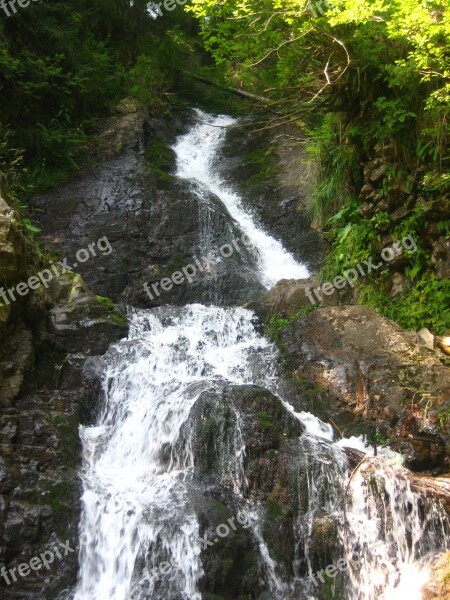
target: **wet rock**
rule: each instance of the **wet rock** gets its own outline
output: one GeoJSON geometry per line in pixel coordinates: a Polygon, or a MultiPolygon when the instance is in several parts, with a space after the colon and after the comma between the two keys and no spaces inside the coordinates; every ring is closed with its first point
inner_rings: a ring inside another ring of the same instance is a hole
{"type": "MultiPolygon", "coordinates": [[[[218,387],[214,390],[204,392],[192,409],[188,420],[182,428],[176,455],[186,456],[192,452],[195,462],[195,470],[190,491],[190,501],[194,504],[201,526],[201,537],[214,542],[203,549],[202,560],[205,567],[205,576],[202,582],[203,597],[208,598],[210,594],[227,597],[245,596],[251,598],[262,598],[262,589],[268,589],[267,570],[260,556],[259,544],[249,520],[245,523],[246,499],[262,505],[260,530],[271,557],[277,561],[276,572],[283,579],[293,578],[294,572],[304,577],[307,573],[304,544],[295,536],[300,522],[309,515],[308,481],[311,476],[309,458],[312,448],[302,442],[303,426],[287,411],[278,398],[266,390],[253,386],[218,387]],[[227,524],[230,531],[226,537],[217,536],[218,527],[227,524]],[[238,525],[234,528],[230,526],[230,518],[238,525]]],[[[322,568],[340,552],[332,516],[323,511],[314,521],[311,545],[316,549],[309,553],[314,570],[322,568]]],[[[323,488],[322,503],[329,492],[323,488]]],[[[300,597],[300,587],[294,597],[300,597]]]]}
{"type": "Polygon", "coordinates": [[[169,146],[184,128],[176,116],[168,122],[147,119],[140,111],[108,120],[101,142],[101,163],[81,170],[70,183],[30,201],[35,217],[46,232],[42,239],[53,252],[58,251],[72,264],[77,252],[105,236],[113,248],[110,253],[97,252],[97,256],[82,264],[77,264],[77,269],[92,290],[115,301],[124,300],[137,307],[148,308],[170,303],[183,304],[191,302],[241,304],[260,294],[264,289],[251,269],[242,265],[249,250],[235,251],[230,258],[222,258],[218,252],[224,244],[228,244],[242,235],[233,219],[213,194],[205,194],[204,203],[199,205],[197,197],[192,191],[193,182],[181,182],[172,177],[174,162],[169,146]],[[189,265],[195,264],[195,258],[207,264],[204,272],[180,285],[174,285],[170,291],[161,293],[160,281],[189,265]],[[159,294],[147,294],[144,289],[144,284],[159,286],[159,294]],[[161,152],[168,157],[165,164],[156,169],[154,164],[161,152]],[[126,141],[120,151],[108,152],[104,149],[120,145],[122,139],[126,141]],[[207,230],[209,236],[206,241],[201,233],[207,230]]]}
{"type": "Polygon", "coordinates": [[[86,285],[79,275],[66,274],[57,279],[53,280],[50,292],[54,299],[55,305],[49,313],[57,340],[68,352],[73,353],[85,351],[88,346],[92,354],[103,354],[112,342],[126,335],[128,329],[125,317],[107,298],[97,297],[86,285]]]}
{"type": "Polygon", "coordinates": [[[297,128],[285,128],[286,138],[278,136],[274,140],[269,134],[250,132],[248,127],[236,127],[228,130],[225,144],[216,164],[224,178],[232,187],[240,192],[258,219],[273,236],[283,241],[284,246],[298,259],[314,271],[318,269],[327,245],[321,235],[314,230],[307,215],[305,199],[311,187],[315,167],[305,151],[296,144],[295,148],[288,136],[291,134],[298,137],[302,135],[297,128]]]}
{"type": "Polygon", "coordinates": [[[433,565],[430,579],[424,587],[422,593],[422,600],[447,600],[450,596],[450,553],[449,551],[435,560],[433,565]]]}
{"type": "MultiPolygon", "coordinates": [[[[41,553],[70,539],[72,548],[77,545],[78,527],[80,512],[80,482],[77,471],[82,456],[78,430],[80,422],[97,402],[99,390],[83,381],[82,372],[86,354],[103,352],[109,344],[126,333],[126,320],[110,301],[95,296],[78,276],[67,274],[53,280],[47,294],[38,289],[23,302],[12,305],[3,328],[0,355],[0,424],[2,457],[0,468],[0,568],[15,569],[41,553]]],[[[48,574],[33,572],[8,586],[4,578],[0,578],[0,596],[5,599],[50,600],[75,581],[77,570],[76,552],[66,556],[62,550],[62,559],[56,558],[48,574]]],[[[36,273],[40,267],[38,262],[30,265],[36,273]]]]}
{"type": "MultiPolygon", "coordinates": [[[[313,278],[309,278],[304,280],[280,280],[270,291],[263,295],[257,300],[247,303],[245,307],[255,312],[260,318],[264,319],[271,315],[279,314],[286,318],[290,318],[294,316],[303,308],[308,308],[313,306],[319,302],[316,296],[313,295],[313,290],[322,286],[313,278]]],[[[322,304],[327,306],[337,304],[339,300],[338,294],[335,289],[331,295],[326,295],[321,292],[322,304]]]]}
{"type": "Polygon", "coordinates": [[[339,410],[350,410],[367,428],[368,433],[378,432],[377,436],[390,441],[393,448],[404,453],[407,466],[418,471],[448,466],[450,438],[445,422],[450,386],[450,369],[445,367],[425,349],[416,345],[415,334],[405,332],[367,306],[325,308],[303,317],[287,326],[281,334],[283,344],[297,377],[304,378],[324,387],[331,393],[330,401],[339,427],[339,410]]]}
{"type": "Polygon", "coordinates": [[[22,387],[26,373],[33,363],[34,356],[34,352],[31,333],[24,324],[19,322],[17,325],[10,325],[5,332],[5,339],[2,344],[0,352],[0,406],[10,406],[12,401],[18,394],[22,387]]]}

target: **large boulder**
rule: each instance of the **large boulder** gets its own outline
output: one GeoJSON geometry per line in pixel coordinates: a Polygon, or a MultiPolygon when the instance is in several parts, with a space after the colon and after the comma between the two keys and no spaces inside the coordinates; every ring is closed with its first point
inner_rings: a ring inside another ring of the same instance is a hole
{"type": "Polygon", "coordinates": [[[332,399],[331,413],[339,422],[339,410],[346,413],[350,410],[356,418],[367,425],[367,430],[377,444],[388,443],[396,450],[404,454],[407,464],[413,471],[449,467],[450,435],[448,425],[450,386],[450,370],[441,363],[432,351],[417,345],[415,334],[406,332],[389,320],[380,316],[374,309],[362,306],[326,307],[290,323],[281,333],[282,343],[296,378],[312,381],[328,390],[332,399]]]}
{"type": "MultiPolygon", "coordinates": [[[[327,461],[313,465],[310,460],[314,452],[300,422],[292,415],[278,398],[265,389],[254,386],[219,386],[201,394],[182,429],[175,455],[181,457],[194,456],[195,469],[189,493],[201,526],[201,538],[213,542],[203,548],[202,557],[205,573],[201,586],[204,598],[230,598],[245,597],[251,599],[271,597],[267,557],[262,556],[262,544],[266,545],[266,552],[276,561],[275,572],[280,581],[292,580],[294,573],[301,578],[307,575],[307,554],[315,570],[323,568],[339,556],[341,549],[336,539],[336,515],[325,511],[326,499],[330,495],[329,478],[322,479],[317,504],[312,505],[307,491],[312,478],[321,477],[314,469],[325,468],[329,477],[330,467],[327,461]],[[221,526],[230,530],[227,535],[218,539],[221,526]],[[253,519],[242,517],[259,511],[259,520],[253,519]],[[303,536],[306,531],[309,541],[307,545],[303,536]],[[234,519],[235,527],[229,525],[229,519],[234,519]]],[[[286,598],[303,598],[306,582],[299,579],[294,590],[286,591],[286,598]]]]}

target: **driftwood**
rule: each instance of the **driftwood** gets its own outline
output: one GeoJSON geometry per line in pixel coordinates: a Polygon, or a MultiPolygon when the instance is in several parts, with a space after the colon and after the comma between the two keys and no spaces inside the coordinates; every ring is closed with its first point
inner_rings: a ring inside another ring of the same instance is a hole
{"type": "Polygon", "coordinates": [[[202,76],[183,71],[183,73],[196,80],[208,85],[239,96],[243,98],[258,102],[267,105],[271,103],[270,99],[236,88],[223,86],[212,81],[202,76]]]}
{"type": "Polygon", "coordinates": [[[411,489],[415,492],[423,496],[441,499],[444,503],[448,512],[450,513],[450,478],[438,477],[434,478],[429,476],[411,473],[411,489]]]}
{"type": "MultiPolygon", "coordinates": [[[[450,477],[435,477],[425,474],[420,474],[405,470],[404,474],[410,482],[411,488],[414,492],[425,498],[430,498],[438,500],[442,500],[447,511],[450,516],[450,477]]],[[[361,452],[357,450],[349,448],[345,448],[350,467],[353,471],[352,476],[359,468],[363,464],[370,461],[372,457],[366,456],[361,452]]]]}

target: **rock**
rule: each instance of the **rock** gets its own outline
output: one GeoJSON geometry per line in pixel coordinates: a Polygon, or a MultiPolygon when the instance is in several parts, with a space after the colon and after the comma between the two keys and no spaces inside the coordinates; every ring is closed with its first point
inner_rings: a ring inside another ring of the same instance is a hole
{"type": "Polygon", "coordinates": [[[435,560],[433,565],[430,579],[424,587],[422,593],[422,600],[448,600],[450,597],[450,552],[447,552],[435,560]]]}
{"type": "MultiPolygon", "coordinates": [[[[103,351],[127,330],[125,317],[107,299],[96,297],[78,276],[67,274],[52,280],[48,292],[39,287],[25,298],[0,307],[0,422],[2,458],[0,464],[0,568],[13,569],[37,556],[53,544],[70,539],[73,549],[77,544],[81,492],[78,470],[81,460],[81,448],[78,430],[82,415],[88,415],[98,396],[98,389],[83,382],[81,371],[87,354],[103,351]]],[[[54,598],[63,589],[73,585],[77,574],[77,558],[75,553],[60,559],[48,577],[42,577],[42,573],[33,573],[8,587],[4,579],[0,577],[0,596],[5,600],[54,598]]],[[[3,263],[3,275],[13,285],[42,270],[41,259],[31,244],[27,244],[15,224],[13,212],[3,211],[2,217],[8,216],[9,226],[1,219],[0,229],[9,233],[2,247],[10,258],[3,263]],[[22,263],[28,263],[28,272],[22,263]]]]}
{"type": "MultiPolygon", "coordinates": [[[[266,574],[259,556],[259,545],[249,527],[242,527],[236,517],[245,507],[242,498],[254,501],[265,507],[261,530],[271,555],[277,562],[277,570],[282,578],[293,577],[293,565],[299,558],[305,565],[304,548],[299,550],[293,527],[301,511],[309,508],[298,502],[307,487],[308,469],[308,450],[302,447],[303,426],[285,408],[279,399],[266,390],[255,386],[217,386],[216,390],[204,392],[192,409],[189,418],[182,428],[176,454],[192,454],[195,458],[196,475],[192,487],[192,499],[201,525],[201,535],[214,540],[216,527],[233,516],[238,526],[230,535],[211,547],[203,548],[202,559],[206,573],[201,585],[203,594],[225,595],[234,598],[244,595],[254,597],[251,590],[267,587],[266,574]],[[239,489],[241,495],[232,494],[239,489]]],[[[318,548],[325,538],[324,529],[318,526],[312,540],[318,548]]],[[[312,560],[315,568],[324,566],[322,560],[328,554],[319,551],[312,560]]],[[[339,548],[334,538],[331,547],[339,552],[339,548]]],[[[324,524],[328,515],[322,513],[324,524]]]]}
{"type": "Polygon", "coordinates": [[[441,236],[437,241],[433,243],[431,256],[431,260],[434,265],[437,280],[442,280],[450,277],[450,237],[445,237],[441,236]]]}
{"type": "Polygon", "coordinates": [[[20,322],[16,325],[11,325],[5,333],[5,337],[0,352],[0,406],[10,406],[15,397],[19,394],[27,371],[33,365],[34,359],[34,352],[31,333],[22,322],[20,322]]]}
{"type": "Polygon", "coordinates": [[[393,224],[396,224],[400,222],[411,214],[412,212],[411,210],[404,206],[402,206],[388,216],[393,224]]]}
{"type": "MultiPolygon", "coordinates": [[[[244,308],[252,310],[261,318],[264,319],[271,315],[280,314],[285,317],[290,318],[296,315],[300,309],[314,306],[311,300],[308,296],[307,291],[318,304],[318,300],[312,293],[313,290],[322,286],[313,278],[302,280],[281,280],[272,289],[257,300],[247,303],[244,308]]],[[[322,304],[327,305],[337,304],[339,299],[336,289],[331,296],[327,296],[321,292],[322,304]]]]}
{"type": "Polygon", "coordinates": [[[8,205],[4,199],[0,196],[0,281],[8,283],[16,280],[23,271],[24,249],[25,243],[19,228],[19,215],[8,205]]]}
{"type": "Polygon", "coordinates": [[[281,337],[286,356],[296,376],[314,382],[330,391],[330,407],[338,426],[345,428],[345,420],[341,421],[340,412],[349,410],[366,426],[368,434],[376,428],[379,436],[393,440],[392,448],[405,454],[407,467],[417,471],[449,467],[450,433],[445,420],[445,415],[449,409],[450,383],[450,370],[416,344],[416,336],[405,331],[367,306],[323,308],[299,319],[282,330],[281,337]]]}
{"type": "MultiPolygon", "coordinates": [[[[315,229],[320,229],[320,223],[311,224],[306,208],[306,200],[313,181],[316,166],[301,144],[293,144],[292,139],[278,135],[272,135],[268,132],[250,133],[248,126],[231,128],[228,132],[221,155],[216,166],[221,171],[221,175],[232,187],[240,192],[245,199],[246,204],[250,207],[263,225],[277,238],[283,240],[284,246],[313,272],[318,270],[327,245],[322,237],[315,229]]],[[[302,133],[297,127],[288,125],[284,129],[284,133],[293,137],[302,137],[302,133]]]]}
{"type": "Polygon", "coordinates": [[[435,340],[434,335],[426,328],[422,328],[417,334],[417,338],[418,343],[422,345],[431,350],[434,350],[434,346],[435,340]]]}
{"type": "Polygon", "coordinates": [[[389,165],[379,158],[376,158],[367,164],[364,170],[364,177],[372,182],[376,182],[383,177],[387,170],[389,165]]]}
{"type": "Polygon", "coordinates": [[[402,273],[396,272],[392,274],[390,297],[394,298],[395,297],[408,291],[411,287],[410,283],[405,277],[402,273]]]}
{"type": "Polygon", "coordinates": [[[370,218],[375,214],[376,210],[376,205],[372,204],[368,202],[363,202],[360,206],[359,210],[363,218],[367,219],[370,218]]]}
{"type": "Polygon", "coordinates": [[[57,339],[67,351],[73,353],[85,351],[88,346],[92,354],[103,354],[112,342],[126,335],[128,329],[125,317],[108,299],[96,296],[86,285],[80,276],[67,273],[52,281],[49,290],[55,304],[49,313],[57,339]]]}
{"type": "Polygon", "coordinates": [[[115,112],[121,115],[126,115],[130,114],[135,113],[140,109],[136,100],[132,98],[123,98],[118,104],[115,108],[115,112]]]}

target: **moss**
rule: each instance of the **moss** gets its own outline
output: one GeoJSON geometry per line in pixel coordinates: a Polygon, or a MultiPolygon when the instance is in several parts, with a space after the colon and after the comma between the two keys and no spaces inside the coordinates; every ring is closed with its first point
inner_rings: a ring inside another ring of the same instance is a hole
{"type": "Polygon", "coordinates": [[[56,415],[52,417],[52,425],[56,425],[59,439],[59,454],[65,468],[75,468],[78,466],[80,456],[81,446],[78,429],[79,425],[78,417],[72,416],[68,416],[56,415]]]}
{"type": "Polygon", "coordinates": [[[269,497],[266,502],[266,506],[268,514],[273,517],[278,517],[283,515],[283,510],[281,506],[277,501],[272,498],[269,497]]]}
{"type": "Polygon", "coordinates": [[[67,516],[72,511],[72,507],[74,494],[74,482],[69,480],[64,480],[56,482],[53,480],[47,479],[43,481],[36,481],[36,485],[34,488],[34,492],[28,495],[27,500],[31,505],[45,506],[50,507],[52,514],[52,522],[57,534],[65,535],[67,531],[67,516]]]}
{"type": "Polygon", "coordinates": [[[270,416],[265,412],[258,412],[257,415],[256,414],[259,423],[264,429],[268,429],[273,427],[273,423],[270,416]]]}
{"type": "Polygon", "coordinates": [[[51,508],[55,519],[58,520],[66,515],[68,504],[70,507],[73,490],[71,483],[68,481],[62,481],[48,486],[48,493],[47,502],[51,508]]]}
{"type": "Polygon", "coordinates": [[[126,327],[128,323],[126,316],[121,312],[117,312],[119,313],[114,314],[109,317],[109,320],[115,324],[122,327],[126,327]]]}
{"type": "Polygon", "coordinates": [[[119,310],[117,308],[113,302],[108,298],[100,296],[96,296],[97,301],[100,305],[111,313],[107,317],[109,321],[119,326],[123,327],[127,327],[127,319],[125,315],[119,310]]]}
{"type": "Polygon", "coordinates": [[[156,179],[159,183],[166,184],[170,182],[172,178],[170,171],[172,169],[174,160],[174,152],[166,142],[162,138],[156,137],[147,145],[145,152],[145,158],[148,171],[155,176],[156,179]]]}
{"type": "Polygon", "coordinates": [[[98,302],[103,306],[109,310],[114,310],[114,303],[108,298],[96,295],[98,296],[96,296],[97,302],[98,302]]]}

